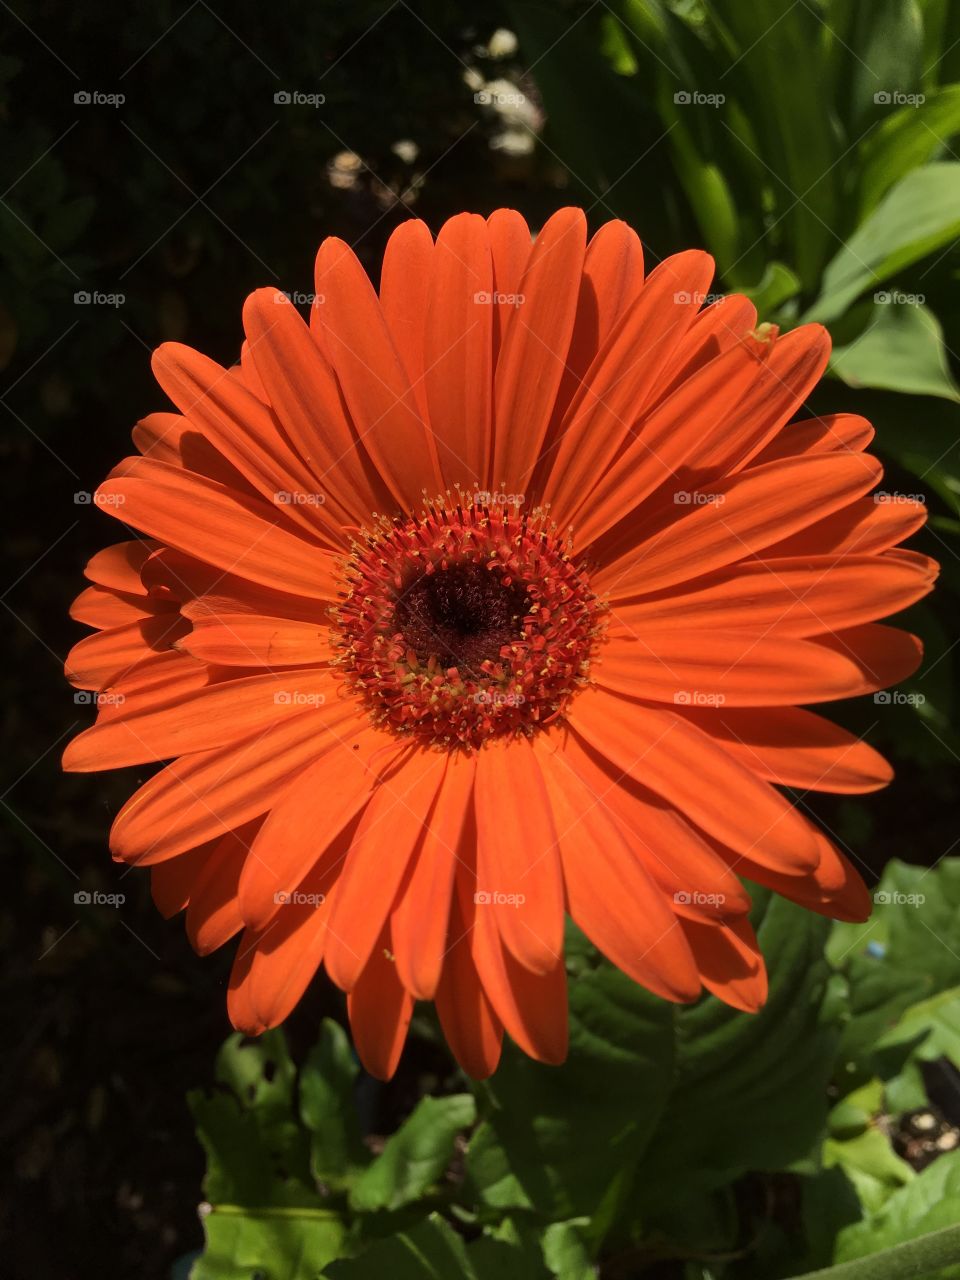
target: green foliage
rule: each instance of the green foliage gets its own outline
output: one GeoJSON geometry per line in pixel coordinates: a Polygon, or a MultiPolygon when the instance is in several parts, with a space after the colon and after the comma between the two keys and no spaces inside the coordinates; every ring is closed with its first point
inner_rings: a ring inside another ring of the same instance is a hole
{"type": "Polygon", "coordinates": [[[648,994],[602,960],[574,929],[566,946],[571,983],[571,1049],[563,1067],[537,1065],[508,1044],[501,1069],[486,1083],[422,1098],[387,1139],[363,1140],[357,1103],[357,1068],[343,1030],[328,1019],[298,1074],[277,1031],[254,1043],[231,1036],[220,1055],[216,1089],[191,1101],[207,1156],[207,1251],[194,1267],[193,1279],[358,1280],[383,1274],[405,1280],[588,1280],[597,1273],[642,1275],[649,1266],[701,1256],[715,1280],[769,1280],[868,1256],[885,1276],[914,1256],[896,1252],[906,1240],[946,1278],[960,1275],[960,1248],[946,1236],[922,1240],[960,1215],[960,1152],[941,1155],[919,1174],[891,1142],[902,1114],[929,1107],[923,1066],[960,1053],[960,956],[952,944],[960,933],[960,859],[945,859],[934,871],[892,862],[877,892],[875,916],[865,925],[834,924],[757,889],[754,921],[771,976],[770,999],[758,1015],[739,1014],[712,997],[678,1009],[648,994]],[[780,1217],[771,1194],[789,1185],[799,1215],[780,1217]],[[760,1179],[770,1190],[761,1210],[744,1195],[760,1179]]]}

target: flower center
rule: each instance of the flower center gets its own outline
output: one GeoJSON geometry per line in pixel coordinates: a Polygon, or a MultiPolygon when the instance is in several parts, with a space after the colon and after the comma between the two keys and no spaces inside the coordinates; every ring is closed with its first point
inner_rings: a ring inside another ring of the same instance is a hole
{"type": "Polygon", "coordinates": [[[353,689],[364,699],[377,723],[435,746],[477,748],[486,738],[531,733],[561,717],[570,698],[585,684],[601,626],[602,606],[590,589],[585,569],[571,560],[565,541],[550,528],[542,511],[523,515],[516,507],[492,509],[475,504],[446,506],[436,503],[414,518],[380,521],[356,543],[345,569],[344,599],[337,611],[339,660],[353,689]]]}

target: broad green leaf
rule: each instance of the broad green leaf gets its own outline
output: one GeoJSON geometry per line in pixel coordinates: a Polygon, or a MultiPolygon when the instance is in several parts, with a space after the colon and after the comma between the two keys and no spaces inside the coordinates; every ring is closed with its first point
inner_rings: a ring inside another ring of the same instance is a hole
{"type": "Polygon", "coordinates": [[[751,288],[741,288],[737,290],[750,298],[756,306],[759,319],[763,321],[770,319],[774,312],[798,293],[800,289],[800,282],[796,275],[783,263],[774,261],[768,263],[760,282],[751,288]]]}
{"type": "Polygon", "coordinates": [[[210,1093],[195,1090],[188,1098],[209,1163],[203,1189],[212,1204],[229,1203],[261,1208],[268,1206],[313,1206],[318,1202],[310,1174],[307,1137],[298,1123],[293,1101],[296,1073],[281,1031],[270,1031],[256,1041],[247,1041],[239,1034],[230,1035],[217,1056],[216,1076],[221,1088],[210,1093]]]}
{"type": "MultiPolygon", "coordinates": [[[[839,1235],[836,1256],[837,1262],[868,1256],[905,1241],[913,1240],[948,1226],[955,1225],[960,1219],[960,1152],[952,1152],[938,1158],[921,1173],[889,1198],[878,1212],[869,1216],[862,1222],[844,1229],[839,1235]]],[[[960,1265],[935,1273],[936,1277],[953,1280],[960,1275],[960,1265]]],[[[923,1280],[934,1280],[933,1275],[925,1274],[923,1280]]]]}
{"type": "Polygon", "coordinates": [[[415,1227],[375,1243],[356,1258],[344,1259],[331,1263],[322,1273],[323,1280],[443,1280],[489,1280],[474,1269],[463,1240],[439,1214],[434,1213],[415,1227]]]}
{"type": "Polygon", "coordinates": [[[927,95],[926,101],[918,106],[905,105],[894,112],[863,141],[860,150],[861,170],[859,176],[861,217],[872,211],[886,192],[909,171],[938,156],[960,130],[960,85],[951,85],[927,95]]]}
{"type": "Polygon", "coordinates": [[[928,164],[909,173],[896,184],[846,241],[823,272],[820,296],[803,319],[827,323],[843,314],[851,303],[867,289],[954,240],[960,230],[960,162],[949,161],[928,164]]]}
{"type": "Polygon", "coordinates": [[[851,36],[850,93],[852,130],[855,136],[862,132],[865,121],[875,117],[878,110],[888,110],[899,94],[915,93],[919,90],[924,33],[921,13],[916,0],[858,0],[856,22],[851,36]]]}
{"type": "Polygon", "coordinates": [[[349,1184],[370,1161],[370,1153],[362,1143],[354,1093],[358,1066],[346,1032],[332,1019],[323,1019],[319,1040],[307,1059],[300,1076],[300,1111],[303,1122],[311,1132],[311,1166],[313,1177],[331,1189],[340,1189],[349,1184]]]}
{"type": "Polygon", "coordinates": [[[319,1209],[313,1212],[305,1209],[241,1210],[235,1207],[214,1207],[203,1218],[206,1243],[205,1251],[190,1270],[190,1280],[317,1280],[324,1266],[340,1255],[345,1237],[344,1226],[335,1213],[319,1209]]]}
{"type": "Polygon", "coordinates": [[[887,1134],[879,1129],[872,1127],[854,1137],[844,1139],[828,1138],[823,1146],[822,1159],[825,1168],[840,1167],[855,1188],[861,1204],[868,1211],[877,1211],[897,1189],[905,1185],[915,1176],[911,1166],[894,1153],[887,1134]]]}
{"type": "Polygon", "coordinates": [[[382,1152],[357,1179],[350,1192],[350,1203],[355,1210],[370,1211],[382,1209],[393,1210],[423,1195],[442,1175],[452,1156],[457,1135],[474,1123],[477,1114],[473,1095],[462,1094],[438,1098],[426,1097],[421,1099],[413,1113],[388,1140],[382,1152]]]}
{"type": "Polygon", "coordinates": [[[865,387],[960,401],[960,393],[949,369],[939,322],[929,309],[916,303],[899,301],[896,293],[878,294],[871,318],[862,334],[847,345],[834,348],[830,364],[831,372],[853,387],[865,387]]]}
{"type": "Polygon", "coordinates": [[[850,1015],[844,1030],[838,1061],[838,1079],[851,1085],[868,1076],[889,1077],[901,1069],[902,1057],[891,1059],[889,1048],[885,1059],[879,1048],[907,1009],[960,983],[960,949],[955,945],[960,927],[960,858],[943,859],[934,870],[893,861],[887,866],[874,897],[874,910],[870,920],[861,924],[835,923],[826,950],[831,960],[847,977],[850,989],[850,1015]]]}
{"type": "Polygon", "coordinates": [[[208,1094],[198,1091],[190,1095],[190,1103],[209,1164],[203,1187],[210,1205],[203,1217],[207,1249],[191,1270],[192,1280],[315,1280],[321,1266],[339,1253],[345,1230],[338,1216],[321,1205],[310,1175],[307,1135],[298,1123],[294,1105],[295,1073],[281,1031],[271,1031],[253,1043],[233,1034],[225,1043],[217,1059],[218,1090],[208,1094]]]}
{"type": "Polygon", "coordinates": [[[588,1224],[580,1219],[566,1222],[556,1222],[547,1227],[543,1234],[543,1253],[547,1266],[556,1280],[594,1280],[596,1273],[582,1234],[582,1228],[588,1224]]]}
{"type": "Polygon", "coordinates": [[[892,1112],[900,1113],[927,1105],[928,1099],[919,1064],[945,1057],[952,1062],[960,1063],[960,986],[955,986],[909,1008],[894,1027],[877,1044],[877,1058],[883,1065],[888,1059],[895,1063],[903,1062],[902,1068],[887,1084],[887,1105],[892,1112]]]}
{"type": "Polygon", "coordinates": [[[742,1014],[712,997],[676,1011],[677,1067],[669,1102],[643,1161],[638,1191],[651,1210],[678,1187],[720,1187],[748,1170],[784,1169],[807,1154],[826,1126],[828,1085],[840,1032],[826,1012],[828,968],[822,953],[829,922],[779,898],[757,890],[758,939],[771,977],[768,1003],[755,1015],[742,1014]]]}
{"type": "Polygon", "coordinates": [[[829,110],[822,101],[816,111],[810,109],[812,87],[829,75],[824,29],[814,7],[794,0],[769,0],[763,5],[734,0],[709,0],[706,9],[727,50],[728,66],[722,71],[724,88],[736,98],[757,132],[768,185],[772,185],[794,255],[789,259],[808,292],[813,290],[835,242],[830,230],[837,218],[840,173],[835,163],[842,149],[829,110]]]}
{"type": "MultiPolygon", "coordinates": [[[[570,1053],[563,1067],[546,1067],[507,1047],[500,1068],[481,1090],[486,1118],[471,1141],[467,1157],[467,1173],[475,1192],[485,1204],[502,1208],[527,1207],[559,1219],[592,1214],[595,1225],[614,1210],[656,1124],[670,1085],[673,1056],[672,1014],[669,1004],[651,995],[606,963],[594,967],[584,960],[570,984],[570,1053]]],[[[576,966],[577,952],[575,944],[569,950],[576,966]]]]}

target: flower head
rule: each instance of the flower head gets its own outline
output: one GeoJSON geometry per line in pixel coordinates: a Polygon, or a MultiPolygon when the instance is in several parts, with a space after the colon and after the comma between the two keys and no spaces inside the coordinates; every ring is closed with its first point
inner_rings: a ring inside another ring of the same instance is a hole
{"type": "Polygon", "coordinates": [[[150,414],[133,431],[136,448],[99,489],[96,501],[137,535],[93,557],[73,617],[98,629],[69,655],[70,680],[98,693],[98,722],[70,743],[64,766],[81,771],[167,761],[120,810],[110,836],[115,858],[151,868],[155,900],[167,915],[184,909],[190,942],[203,954],[239,935],[228,1003],[234,1025],[252,1034],[283,1021],[322,966],[345,993],[358,1050],[374,1074],[393,1073],[416,999],[433,1000],[459,1063],[480,1078],[496,1068],[504,1028],[528,1054],[555,1063],[566,1055],[565,914],[618,967],[666,1000],[693,1001],[705,988],[741,1010],[759,1007],[766,984],[741,875],[829,916],[863,919],[869,898],[852,865],[777,787],[856,793],[884,786],[891,771],[871,747],[804,707],[888,687],[916,669],[921,653],[915,637],[877,623],[930,590],[934,563],[897,545],[923,522],[919,503],[873,501],[881,466],[865,452],[873,431],[853,414],[792,421],[826,366],[830,339],[817,324],[780,334],[741,296],[707,300],[713,262],[695,250],[666,259],[645,276],[640,241],[623,222],[609,222],[587,243],[584,214],[565,208],[532,240],[518,213],[453,217],[434,241],[422,222],[405,222],[388,242],[378,296],[352,251],[336,238],[321,245],[309,325],[283,293],[264,288],[247,299],[240,365],[228,369],[177,343],[156,351],[155,374],[179,412],[150,414]]]}

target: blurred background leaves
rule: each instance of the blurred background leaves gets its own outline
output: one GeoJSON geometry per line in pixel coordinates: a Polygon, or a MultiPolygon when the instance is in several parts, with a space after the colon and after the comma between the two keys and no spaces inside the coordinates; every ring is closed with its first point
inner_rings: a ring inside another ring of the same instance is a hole
{"type": "Polygon", "coordinates": [[[958,252],[960,201],[960,4],[949,0],[509,0],[479,9],[449,0],[323,0],[275,12],[248,0],[66,9],[52,0],[15,0],[5,8],[0,83],[4,175],[0,197],[0,360],[7,539],[4,820],[17,874],[0,907],[5,996],[18,1034],[4,1067],[5,1227],[12,1274],[43,1278],[127,1273],[149,1280],[187,1271],[203,1240],[195,1202],[207,1158],[204,1277],[364,1276],[585,1276],[600,1258],[604,1277],[768,1280],[864,1253],[957,1217],[958,1008],[956,863],[930,871],[956,842],[956,667],[960,472],[958,252]],[[347,238],[375,277],[386,236],[403,218],[518,206],[534,227],[565,203],[582,203],[593,227],[618,215],[639,229],[649,260],[698,244],[717,257],[716,291],[748,292],[765,322],[823,321],[835,339],[831,375],[810,401],[813,412],[856,411],[875,422],[887,494],[921,494],[932,518],[914,544],[944,563],[942,591],[904,619],[925,638],[927,663],[897,697],[831,710],[894,758],[898,783],[866,801],[796,796],[890,895],[925,896],[923,905],[891,899],[864,930],[828,926],[778,902],[757,907],[775,995],[757,1020],[705,1003],[677,1013],[633,987],[571,938],[573,1055],[559,1072],[510,1055],[499,1075],[476,1091],[454,1076],[429,1018],[420,1016],[396,1081],[383,1088],[357,1072],[337,995],[319,983],[281,1035],[250,1045],[229,1039],[212,1081],[210,1061],[228,1030],[222,1004],[228,956],[199,961],[152,909],[144,877],[123,878],[105,853],[108,822],[136,778],[63,778],[57,764],[61,742],[91,715],[61,684],[60,662],[78,633],[65,616],[86,558],[115,535],[84,498],[125,451],[135,418],[164,406],[149,374],[149,351],[166,338],[188,341],[228,364],[237,357],[241,300],[260,284],[308,290],[315,246],[328,233],[347,238]],[[95,888],[125,895],[118,909],[75,904],[74,893],[95,888]]]}

